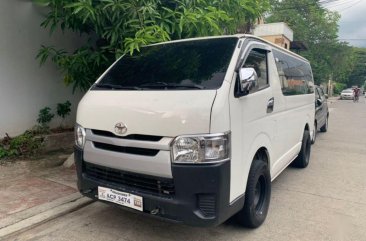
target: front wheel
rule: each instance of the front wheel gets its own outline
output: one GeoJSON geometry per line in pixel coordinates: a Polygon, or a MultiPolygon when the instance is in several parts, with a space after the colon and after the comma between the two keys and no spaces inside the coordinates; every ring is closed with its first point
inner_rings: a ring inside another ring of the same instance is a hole
{"type": "Polygon", "coordinates": [[[247,184],[245,195],[245,201],[243,209],[237,214],[237,218],[239,223],[246,227],[252,228],[256,228],[260,226],[265,220],[268,212],[271,194],[271,179],[269,170],[268,165],[264,160],[258,159],[253,161],[249,174],[247,184]]]}

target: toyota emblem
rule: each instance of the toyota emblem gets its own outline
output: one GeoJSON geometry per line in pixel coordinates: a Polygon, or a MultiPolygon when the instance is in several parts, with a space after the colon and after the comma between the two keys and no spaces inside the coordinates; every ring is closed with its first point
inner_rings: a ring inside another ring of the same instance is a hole
{"type": "Polygon", "coordinates": [[[115,129],[114,129],[116,134],[121,135],[125,134],[127,131],[127,127],[124,123],[120,122],[115,125],[115,129]]]}

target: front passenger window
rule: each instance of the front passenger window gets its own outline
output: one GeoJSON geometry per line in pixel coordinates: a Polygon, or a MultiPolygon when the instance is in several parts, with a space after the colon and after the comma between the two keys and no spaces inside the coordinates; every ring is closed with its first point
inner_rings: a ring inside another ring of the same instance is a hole
{"type": "Polygon", "coordinates": [[[258,81],[257,86],[255,86],[251,92],[255,92],[256,91],[264,88],[268,86],[269,84],[268,80],[267,63],[267,51],[258,49],[252,49],[247,58],[243,67],[245,68],[249,68],[250,67],[255,69],[257,73],[258,77],[258,81]]]}

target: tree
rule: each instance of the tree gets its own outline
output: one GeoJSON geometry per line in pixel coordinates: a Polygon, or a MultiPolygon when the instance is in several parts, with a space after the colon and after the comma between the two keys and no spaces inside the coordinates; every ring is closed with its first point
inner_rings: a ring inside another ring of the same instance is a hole
{"type": "Polygon", "coordinates": [[[200,0],[66,0],[33,0],[38,3],[48,7],[49,12],[41,26],[50,28],[51,34],[58,28],[71,30],[90,37],[86,44],[71,54],[62,49],[58,49],[53,46],[42,46],[37,56],[42,64],[50,58],[64,73],[64,81],[67,85],[72,84],[75,89],[86,90],[95,80],[111,63],[122,55],[127,53],[132,54],[135,50],[139,51],[141,46],[164,41],[193,37],[235,33],[239,27],[254,20],[269,8],[269,0],[224,0],[218,1],[200,0]]]}
{"type": "Polygon", "coordinates": [[[348,76],[352,70],[354,63],[353,49],[346,44],[338,41],[338,22],[341,16],[336,12],[330,11],[322,7],[319,0],[271,0],[272,10],[270,15],[267,19],[268,22],[285,22],[294,30],[294,40],[302,41],[308,46],[308,50],[300,52],[301,55],[308,59],[311,63],[314,75],[315,82],[318,84],[327,81],[331,75],[336,81],[343,82],[347,82],[348,76]]]}
{"type": "Polygon", "coordinates": [[[355,65],[350,75],[349,74],[348,85],[349,87],[354,86],[356,85],[360,87],[365,85],[366,81],[366,48],[354,48],[355,56],[355,65]]]}

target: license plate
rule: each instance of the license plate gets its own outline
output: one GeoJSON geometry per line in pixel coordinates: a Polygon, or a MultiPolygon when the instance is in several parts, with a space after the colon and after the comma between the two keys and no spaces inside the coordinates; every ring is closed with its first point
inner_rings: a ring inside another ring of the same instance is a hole
{"type": "Polygon", "coordinates": [[[98,186],[98,197],[100,200],[104,200],[110,202],[112,202],[117,204],[135,209],[141,211],[143,211],[143,198],[140,196],[134,195],[129,193],[123,192],[108,188],[98,186]]]}

